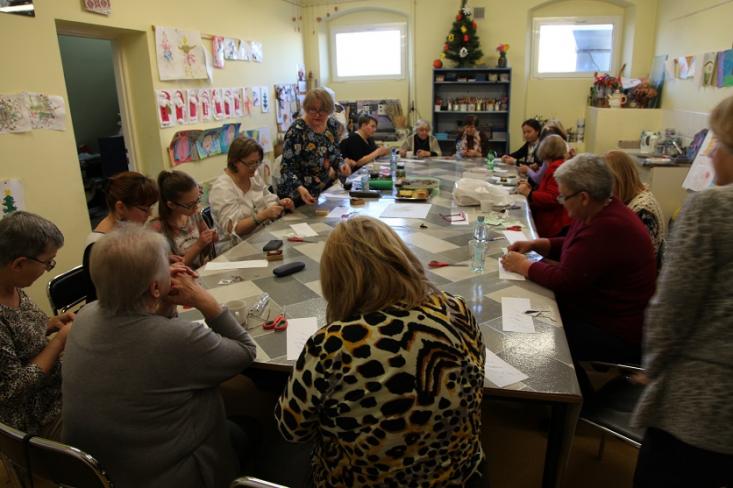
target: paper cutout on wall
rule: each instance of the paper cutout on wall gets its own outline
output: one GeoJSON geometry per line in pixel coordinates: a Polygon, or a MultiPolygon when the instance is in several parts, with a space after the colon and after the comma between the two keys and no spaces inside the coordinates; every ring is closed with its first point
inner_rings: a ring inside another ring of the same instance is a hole
{"type": "Polygon", "coordinates": [[[260,63],[263,62],[263,47],[261,42],[255,41],[250,41],[250,58],[252,61],[260,63]]]}
{"type": "Polygon", "coordinates": [[[256,139],[262,147],[264,152],[273,152],[273,142],[271,137],[270,128],[268,127],[262,127],[258,129],[256,139]]]}
{"type": "Polygon", "coordinates": [[[215,120],[222,120],[224,117],[224,104],[222,90],[221,88],[211,88],[211,95],[212,115],[215,120]]]}
{"type": "Polygon", "coordinates": [[[221,36],[212,36],[212,48],[213,66],[220,69],[224,68],[225,63],[224,52],[224,38],[221,36]]]}
{"type": "Polygon", "coordinates": [[[221,90],[223,94],[224,114],[224,118],[232,118],[234,115],[234,103],[232,95],[232,88],[225,88],[221,90]]]}
{"type": "Polygon", "coordinates": [[[162,128],[170,127],[175,125],[174,109],[171,92],[167,90],[157,90],[157,99],[160,124],[162,128]]]}
{"type": "Polygon", "coordinates": [[[202,131],[198,130],[176,132],[174,135],[169,148],[169,157],[172,164],[177,165],[184,162],[195,161],[199,159],[196,143],[200,136],[202,131]]]}
{"type": "Polygon", "coordinates": [[[198,89],[188,89],[187,92],[187,101],[188,99],[186,114],[186,119],[188,123],[194,123],[198,122],[199,116],[199,100],[198,89]]]}
{"type": "Polygon", "coordinates": [[[199,102],[201,114],[201,121],[207,121],[211,120],[212,116],[211,105],[211,94],[209,88],[203,88],[199,90],[199,102]]]}
{"type": "Polygon", "coordinates": [[[232,38],[224,38],[223,42],[224,48],[224,59],[229,60],[238,60],[239,56],[239,40],[232,38]]]}
{"type": "Polygon", "coordinates": [[[63,98],[59,96],[54,96],[38,93],[28,93],[30,111],[31,123],[32,129],[46,129],[62,131],[66,128],[66,122],[65,104],[63,98]]]}
{"type": "Polygon", "coordinates": [[[161,81],[187,79],[208,79],[205,52],[201,40],[199,31],[188,31],[169,27],[155,26],[156,48],[159,76],[161,81]]]}
{"type": "Polygon", "coordinates": [[[243,111],[243,107],[242,88],[237,87],[231,89],[232,98],[234,110],[234,117],[242,117],[244,113],[243,111]]]}
{"type": "Polygon", "coordinates": [[[111,4],[111,0],[83,0],[84,8],[88,11],[108,16],[112,13],[111,4]]]}
{"type": "Polygon", "coordinates": [[[687,79],[694,78],[695,74],[696,66],[696,56],[682,56],[674,59],[675,67],[675,77],[679,79],[687,79]]]}
{"type": "Polygon", "coordinates": [[[227,153],[232,142],[239,134],[241,123],[235,123],[233,124],[225,124],[221,127],[219,141],[220,139],[220,149],[223,154],[227,153]]]}
{"type": "Polygon", "coordinates": [[[259,87],[260,91],[260,101],[261,109],[262,113],[268,113],[270,110],[270,97],[269,90],[267,86],[259,87]]]}
{"type": "Polygon", "coordinates": [[[220,129],[210,129],[201,132],[196,142],[196,146],[199,158],[202,159],[220,154],[221,154],[221,149],[219,137],[219,133],[220,129]]]}
{"type": "Polygon", "coordinates": [[[25,208],[24,189],[19,179],[4,179],[0,181],[0,214],[2,218],[18,210],[24,210],[25,208]]]}
{"type": "Polygon", "coordinates": [[[714,181],[715,175],[711,156],[715,149],[717,143],[717,139],[711,130],[709,130],[694,160],[682,185],[685,188],[695,191],[701,191],[712,185],[714,181]]]}
{"type": "Polygon", "coordinates": [[[239,52],[238,59],[244,61],[250,61],[250,51],[251,49],[249,41],[239,40],[239,52]]]}
{"type": "Polygon", "coordinates": [[[243,110],[244,116],[249,117],[251,114],[253,107],[253,93],[252,88],[246,87],[242,87],[243,101],[243,110]]]}
{"type": "Polygon", "coordinates": [[[703,86],[716,86],[717,64],[716,65],[717,58],[717,53],[713,52],[709,52],[703,54],[703,62],[701,84],[703,86]]]}
{"type": "Polygon", "coordinates": [[[182,89],[177,89],[173,92],[174,94],[174,102],[175,120],[178,125],[183,125],[187,122],[186,117],[186,111],[187,101],[185,96],[186,92],[182,89]]]}
{"type": "Polygon", "coordinates": [[[279,132],[286,132],[294,120],[294,113],[296,117],[300,110],[297,94],[298,88],[296,84],[289,84],[287,85],[275,85],[276,107],[276,118],[279,132]]]}
{"type": "Polygon", "coordinates": [[[25,94],[12,94],[10,95],[0,95],[0,134],[5,133],[13,133],[26,132],[32,130],[29,97],[25,94]]]}
{"type": "Polygon", "coordinates": [[[259,108],[260,106],[260,87],[255,86],[251,88],[252,98],[252,107],[255,108],[259,108]]]}

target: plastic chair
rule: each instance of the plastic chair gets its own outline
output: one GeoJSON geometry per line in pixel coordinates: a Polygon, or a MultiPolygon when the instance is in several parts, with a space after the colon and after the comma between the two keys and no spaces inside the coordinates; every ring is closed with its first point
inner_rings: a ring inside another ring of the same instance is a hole
{"type": "Polygon", "coordinates": [[[45,479],[63,487],[86,488],[111,488],[113,485],[105,471],[94,457],[76,448],[61,443],[38,437],[32,437],[27,444],[29,460],[32,472],[35,477],[45,479]]]}
{"type": "Polygon", "coordinates": [[[50,303],[55,315],[63,313],[85,301],[88,295],[88,291],[92,285],[87,274],[85,273],[82,264],[66,272],[59,275],[51,279],[48,284],[47,292],[50,303]]]}
{"type": "Polygon", "coordinates": [[[287,488],[286,486],[265,481],[257,478],[247,476],[245,477],[241,477],[233,481],[229,488],[287,488]]]}
{"type": "Polygon", "coordinates": [[[28,459],[26,452],[25,444],[30,436],[23,432],[0,422],[0,459],[6,467],[10,479],[16,481],[23,487],[28,487],[32,486],[28,459]]]}
{"type": "MultiPolygon", "coordinates": [[[[631,419],[633,411],[644,389],[644,385],[637,384],[630,382],[627,375],[621,375],[612,379],[597,391],[583,407],[580,416],[580,420],[601,430],[602,434],[597,457],[602,458],[605,447],[606,434],[613,435],[639,449],[644,435],[644,430],[631,427],[631,419]]],[[[627,372],[643,372],[643,368],[633,365],[597,362],[591,364],[609,367],[614,367],[627,372]]]]}

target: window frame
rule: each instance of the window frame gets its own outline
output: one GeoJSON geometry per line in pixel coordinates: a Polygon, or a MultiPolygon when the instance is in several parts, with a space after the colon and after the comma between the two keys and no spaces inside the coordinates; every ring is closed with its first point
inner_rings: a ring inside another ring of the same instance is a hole
{"type": "Polygon", "coordinates": [[[572,24],[577,25],[602,24],[613,24],[612,37],[612,47],[610,67],[608,73],[615,73],[618,69],[621,57],[623,17],[617,15],[615,16],[583,16],[561,17],[534,17],[532,20],[532,34],[531,77],[536,79],[553,78],[592,78],[594,71],[571,72],[539,73],[539,35],[541,26],[546,25],[572,24]]]}
{"type": "Polygon", "coordinates": [[[385,80],[403,80],[406,78],[407,62],[407,22],[388,22],[390,23],[368,24],[359,24],[330,27],[330,41],[331,77],[334,82],[362,81],[385,80]],[[337,55],[337,47],[336,38],[337,34],[357,32],[382,31],[392,31],[397,29],[400,33],[400,55],[401,59],[400,68],[400,73],[393,75],[375,75],[353,76],[338,76],[337,55]]]}

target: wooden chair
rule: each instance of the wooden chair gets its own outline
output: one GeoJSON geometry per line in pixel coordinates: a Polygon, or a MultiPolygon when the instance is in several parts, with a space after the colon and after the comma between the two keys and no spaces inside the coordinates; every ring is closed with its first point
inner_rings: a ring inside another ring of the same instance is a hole
{"type": "Polygon", "coordinates": [[[29,463],[34,477],[40,478],[50,481],[59,486],[78,488],[111,488],[113,485],[105,471],[94,457],[76,448],[61,443],[38,437],[32,437],[27,443],[29,463]]]}
{"type": "Polygon", "coordinates": [[[51,279],[48,284],[47,292],[50,303],[55,315],[63,313],[80,304],[86,300],[90,286],[89,277],[84,271],[83,266],[79,265],[66,272],[59,275],[51,279]]]}

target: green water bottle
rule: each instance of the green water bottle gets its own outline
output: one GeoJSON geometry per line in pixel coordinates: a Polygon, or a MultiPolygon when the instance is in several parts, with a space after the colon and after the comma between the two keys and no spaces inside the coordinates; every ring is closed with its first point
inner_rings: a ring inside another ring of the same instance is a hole
{"type": "Polygon", "coordinates": [[[496,153],[495,155],[494,151],[488,151],[486,162],[488,170],[493,171],[494,169],[494,160],[496,157],[496,153]]]}

